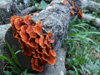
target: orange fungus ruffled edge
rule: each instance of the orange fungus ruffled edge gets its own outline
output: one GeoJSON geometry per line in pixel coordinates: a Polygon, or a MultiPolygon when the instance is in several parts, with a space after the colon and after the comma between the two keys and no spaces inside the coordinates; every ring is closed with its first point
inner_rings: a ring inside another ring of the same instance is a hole
{"type": "Polygon", "coordinates": [[[52,34],[51,31],[47,31],[49,32],[46,34],[43,33],[42,28],[43,24],[42,21],[40,21],[36,22],[36,25],[33,24],[31,18],[31,16],[30,15],[26,15],[23,19],[19,16],[14,15],[11,19],[12,29],[16,32],[14,32],[13,36],[18,39],[19,43],[21,44],[22,52],[27,56],[28,56],[32,57],[31,61],[32,67],[32,69],[37,71],[42,72],[43,70],[43,65],[46,65],[48,63],[52,65],[54,65],[56,61],[56,55],[55,51],[52,50],[52,48],[51,44],[54,43],[55,40],[51,39],[52,34]]]}

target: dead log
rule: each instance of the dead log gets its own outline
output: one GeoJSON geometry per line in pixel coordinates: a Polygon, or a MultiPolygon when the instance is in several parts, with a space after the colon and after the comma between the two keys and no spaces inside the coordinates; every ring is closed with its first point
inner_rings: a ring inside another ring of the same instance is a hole
{"type": "MultiPolygon", "coordinates": [[[[32,20],[35,24],[38,21],[42,21],[43,23],[43,30],[47,32],[47,31],[51,31],[52,33],[52,39],[55,39],[55,43],[52,45],[53,49],[57,54],[56,59],[56,63],[53,65],[49,65],[48,63],[45,67],[44,65],[44,69],[43,72],[39,73],[36,74],[39,75],[64,75],[66,72],[65,63],[65,59],[64,59],[66,54],[65,50],[61,48],[62,42],[64,38],[65,34],[67,34],[67,26],[69,25],[71,14],[70,16],[71,6],[71,0],[69,0],[67,5],[63,5],[63,1],[59,0],[54,0],[50,3],[52,3],[52,5],[48,5],[48,7],[39,12],[39,16],[33,16],[32,14],[32,20]],[[69,5],[70,7],[70,8],[68,7],[69,5]]],[[[5,38],[8,42],[10,46],[11,46],[14,51],[16,51],[20,49],[20,44],[19,44],[17,39],[13,38],[13,36],[12,36],[14,32],[11,28],[10,28],[8,32],[6,34],[5,38]]],[[[20,53],[17,55],[19,60],[21,64],[24,69],[27,68],[32,72],[30,58],[26,57],[23,53],[20,53]]],[[[76,5],[80,6],[81,4],[80,0],[72,0],[74,1],[74,5],[76,5]]],[[[75,14],[76,16],[78,11],[78,9],[77,8],[74,10],[75,14]]]]}

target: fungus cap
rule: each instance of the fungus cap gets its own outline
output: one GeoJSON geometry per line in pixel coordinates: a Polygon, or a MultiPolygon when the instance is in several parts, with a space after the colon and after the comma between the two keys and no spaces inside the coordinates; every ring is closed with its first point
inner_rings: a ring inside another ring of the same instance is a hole
{"type": "Polygon", "coordinates": [[[32,22],[31,17],[30,15],[26,15],[24,18],[24,20],[25,24],[30,25],[31,25],[32,22]]]}
{"type": "Polygon", "coordinates": [[[52,65],[55,63],[56,59],[56,54],[52,49],[52,48],[51,44],[54,43],[55,40],[51,39],[52,34],[51,31],[48,31],[48,33],[44,33],[42,32],[42,28],[43,24],[42,21],[40,21],[36,22],[36,25],[32,24],[31,16],[30,15],[26,15],[24,19],[22,19],[18,16],[13,16],[13,18],[11,20],[12,27],[15,32],[14,32],[13,36],[16,38],[17,38],[21,45],[22,51],[26,56],[28,56],[32,57],[31,61],[32,67],[32,69],[37,71],[42,72],[43,70],[43,65],[46,65],[48,63],[52,65]]]}

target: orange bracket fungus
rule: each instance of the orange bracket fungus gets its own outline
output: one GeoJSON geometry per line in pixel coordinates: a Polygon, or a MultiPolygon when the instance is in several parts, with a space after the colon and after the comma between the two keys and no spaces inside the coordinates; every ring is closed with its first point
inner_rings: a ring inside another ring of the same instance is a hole
{"type": "MultiPolygon", "coordinates": [[[[80,7],[77,5],[74,6],[74,1],[71,1],[71,4],[72,8],[70,12],[70,14],[71,16],[76,14],[74,11],[76,7],[78,10],[78,18],[81,19],[82,19],[83,15],[83,14],[80,7]]],[[[80,0],[80,2],[81,4],[81,0],[80,0]]],[[[72,20],[72,17],[71,18],[72,20]]]]}
{"type": "Polygon", "coordinates": [[[79,9],[78,18],[81,19],[82,19],[83,15],[83,14],[81,10],[82,9],[79,9]]]}
{"type": "Polygon", "coordinates": [[[13,37],[18,39],[19,43],[21,44],[22,52],[27,56],[28,56],[32,57],[31,61],[32,67],[32,69],[37,71],[42,72],[43,70],[43,65],[46,65],[48,63],[52,65],[54,65],[56,61],[56,55],[55,51],[52,50],[52,48],[51,44],[54,43],[55,40],[51,39],[52,34],[51,31],[48,31],[48,33],[43,33],[42,28],[43,24],[42,21],[40,21],[36,22],[36,26],[35,24],[32,24],[31,16],[30,15],[26,15],[23,19],[19,16],[14,15],[11,19],[12,28],[15,32],[14,31],[13,37]]]}
{"type": "Polygon", "coordinates": [[[70,12],[71,15],[74,15],[75,14],[73,10],[75,9],[74,4],[74,3],[75,2],[71,1],[72,10],[70,12]]]}
{"type": "Polygon", "coordinates": [[[75,14],[73,10],[71,10],[70,13],[72,15],[74,15],[75,14]]]}
{"type": "Polygon", "coordinates": [[[72,0],[71,5],[72,7],[74,3],[74,2],[72,0]]]}
{"type": "Polygon", "coordinates": [[[81,8],[77,5],[74,6],[79,9],[81,8]]]}

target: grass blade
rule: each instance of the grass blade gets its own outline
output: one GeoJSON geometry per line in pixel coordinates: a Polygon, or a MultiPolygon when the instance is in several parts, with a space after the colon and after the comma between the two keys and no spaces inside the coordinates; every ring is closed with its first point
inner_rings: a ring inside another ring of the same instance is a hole
{"type": "Polygon", "coordinates": [[[21,68],[22,68],[20,64],[16,55],[6,40],[4,41],[6,42],[9,49],[13,58],[14,58],[15,63],[21,68]]]}
{"type": "Polygon", "coordinates": [[[19,50],[14,53],[17,54],[23,51],[21,50],[19,50]]]}
{"type": "Polygon", "coordinates": [[[27,75],[34,75],[36,74],[27,73],[27,75]]]}
{"type": "Polygon", "coordinates": [[[18,67],[6,66],[7,68],[11,68],[11,69],[15,68],[19,68],[18,67]]]}
{"type": "Polygon", "coordinates": [[[6,71],[2,71],[7,75],[12,75],[12,72],[6,71]]]}
{"type": "Polygon", "coordinates": [[[15,63],[10,59],[4,56],[0,55],[0,59],[6,60],[12,65],[15,67],[17,67],[15,63]]]}
{"type": "Polygon", "coordinates": [[[76,70],[75,66],[72,67],[75,69],[76,74],[74,75],[79,75],[77,69],[76,70]]]}
{"type": "Polygon", "coordinates": [[[100,34],[100,32],[81,32],[77,33],[69,34],[67,35],[72,36],[83,34],[87,35],[85,34],[100,34]]]}

